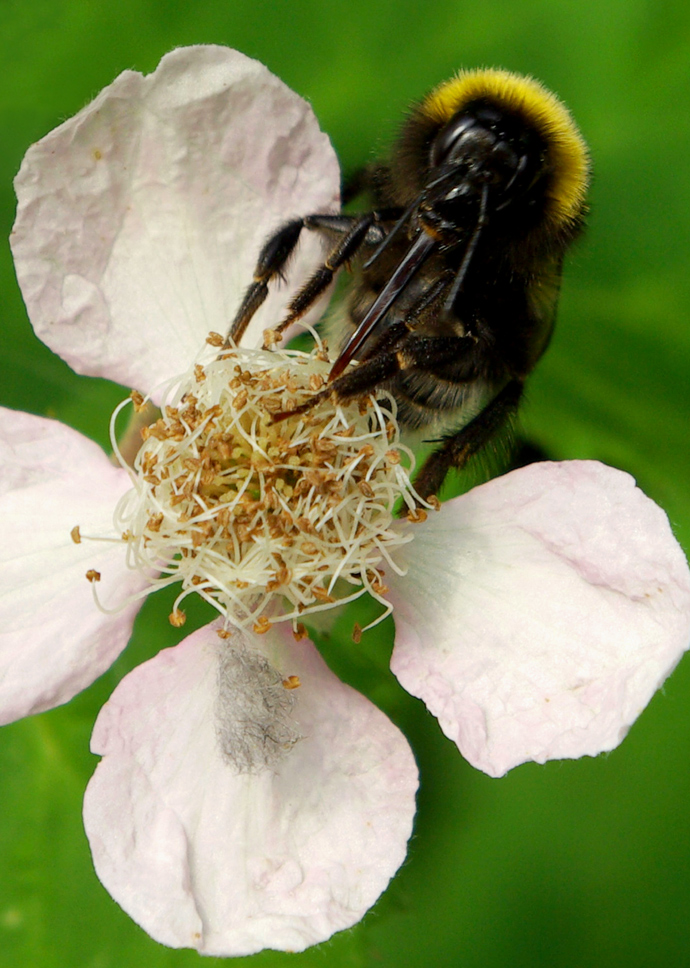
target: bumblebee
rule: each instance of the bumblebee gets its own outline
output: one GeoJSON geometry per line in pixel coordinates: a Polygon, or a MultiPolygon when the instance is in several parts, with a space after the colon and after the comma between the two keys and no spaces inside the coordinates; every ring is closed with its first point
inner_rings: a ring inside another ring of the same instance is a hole
{"type": "Polygon", "coordinates": [[[326,386],[297,410],[305,412],[328,393],[343,401],[385,388],[397,399],[400,423],[439,444],[420,469],[414,484],[422,499],[437,494],[450,468],[462,468],[516,413],[526,379],[546,348],[553,329],[564,255],[583,227],[589,178],[588,150],[565,106],[536,80],[499,70],[464,71],[436,88],[408,114],[388,159],[365,170],[358,184],[373,196],[374,210],[359,214],[315,214],[289,222],[267,241],[260,254],[254,277],[230,330],[229,339],[238,341],[276,276],[280,275],[304,228],[324,234],[332,245],[327,259],[296,294],[272,338],[301,317],[344,265],[354,269],[355,279],[346,304],[344,338],[326,386]]]}

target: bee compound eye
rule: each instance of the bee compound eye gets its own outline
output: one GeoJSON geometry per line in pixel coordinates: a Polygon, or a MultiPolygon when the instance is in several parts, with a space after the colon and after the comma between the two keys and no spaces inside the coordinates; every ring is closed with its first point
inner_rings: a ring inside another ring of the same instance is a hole
{"type": "Polygon", "coordinates": [[[431,167],[436,167],[448,161],[451,155],[456,153],[457,145],[477,122],[474,118],[466,114],[460,114],[455,117],[440,130],[432,142],[430,156],[431,167]]]}
{"type": "Polygon", "coordinates": [[[520,157],[514,149],[506,141],[501,141],[494,146],[487,167],[491,183],[498,184],[511,182],[520,169],[524,156],[520,157]]]}

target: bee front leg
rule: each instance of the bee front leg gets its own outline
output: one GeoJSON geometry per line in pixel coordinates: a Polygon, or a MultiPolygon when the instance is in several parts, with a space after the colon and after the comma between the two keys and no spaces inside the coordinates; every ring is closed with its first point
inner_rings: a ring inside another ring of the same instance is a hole
{"type": "Polygon", "coordinates": [[[517,411],[524,387],[523,381],[511,380],[476,417],[458,432],[444,439],[439,449],[428,457],[414,480],[414,486],[419,495],[425,500],[438,493],[450,468],[462,469],[473,455],[477,453],[509,420],[517,411]]]}
{"type": "MultiPolygon", "coordinates": [[[[266,241],[259,255],[251,283],[230,327],[226,345],[232,342],[239,343],[250,321],[267,297],[270,283],[283,275],[284,270],[297,245],[303,229],[316,231],[330,237],[339,237],[338,243],[326,262],[326,266],[336,264],[335,269],[353,255],[363,240],[375,245],[382,236],[381,230],[368,224],[363,234],[359,227],[363,220],[361,216],[313,214],[286,223],[266,241]]],[[[314,286],[311,280],[293,300],[289,309],[291,313],[295,303],[312,283],[311,295],[300,303],[302,314],[333,278],[333,269],[320,288],[314,286]]],[[[288,319],[281,324],[282,329],[292,320],[288,319]]],[[[321,270],[317,270],[314,278],[318,277],[321,270]]]]}
{"type": "Polygon", "coordinates": [[[270,280],[282,274],[288,260],[294,251],[305,223],[305,219],[296,219],[282,226],[264,245],[259,255],[253,276],[253,281],[248,288],[232,323],[225,343],[226,347],[232,342],[239,343],[250,321],[267,297],[270,280]]]}
{"type": "MultiPolygon", "coordinates": [[[[377,213],[369,213],[351,220],[349,229],[337,243],[324,262],[311,276],[290,302],[285,316],[273,330],[273,341],[289,326],[300,319],[332,282],[337,271],[355,256],[365,242],[371,243],[382,236],[381,229],[374,225],[377,218],[377,213]]],[[[332,226],[324,224],[324,217],[317,216],[305,221],[308,227],[333,230],[332,226]]],[[[347,216],[337,216],[337,224],[343,223],[347,216]]]]}

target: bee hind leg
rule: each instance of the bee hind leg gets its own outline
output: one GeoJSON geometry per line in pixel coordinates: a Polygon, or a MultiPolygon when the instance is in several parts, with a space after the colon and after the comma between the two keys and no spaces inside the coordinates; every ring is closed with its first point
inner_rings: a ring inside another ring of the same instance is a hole
{"type": "Polygon", "coordinates": [[[498,431],[507,424],[517,411],[523,392],[524,385],[522,381],[514,379],[507,383],[485,408],[458,432],[445,438],[439,448],[427,458],[414,480],[415,491],[425,500],[438,493],[450,468],[461,470],[476,453],[481,450],[498,431]]]}

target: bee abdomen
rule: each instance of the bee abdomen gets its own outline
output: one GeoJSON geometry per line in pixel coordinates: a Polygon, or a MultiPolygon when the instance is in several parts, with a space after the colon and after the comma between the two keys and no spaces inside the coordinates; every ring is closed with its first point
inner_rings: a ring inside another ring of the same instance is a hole
{"type": "Polygon", "coordinates": [[[476,380],[465,383],[455,383],[439,379],[431,373],[419,371],[413,372],[400,373],[391,383],[390,390],[398,405],[398,419],[402,426],[415,430],[428,428],[432,435],[442,434],[459,429],[475,416],[494,394],[494,388],[485,380],[476,380]]]}

